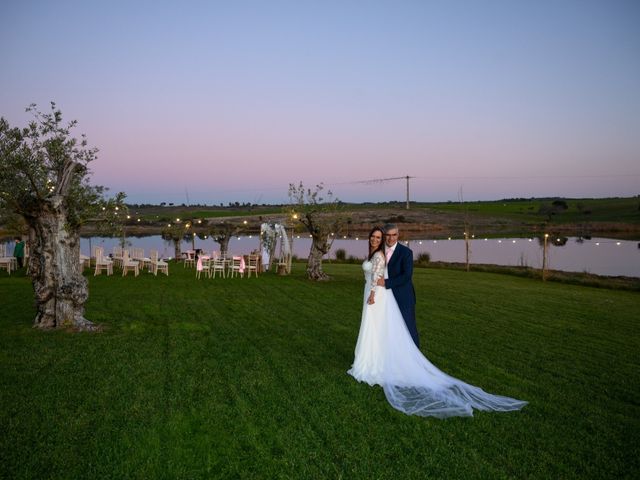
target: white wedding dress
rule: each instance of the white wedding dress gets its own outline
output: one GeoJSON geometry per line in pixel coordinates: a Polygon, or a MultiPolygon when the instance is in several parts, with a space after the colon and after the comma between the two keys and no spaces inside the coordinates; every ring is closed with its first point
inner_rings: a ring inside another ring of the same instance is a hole
{"type": "Polygon", "coordinates": [[[382,386],[388,401],[393,407],[407,414],[444,418],[454,416],[473,416],[473,409],[491,411],[511,411],[520,409],[528,403],[507,397],[490,394],[477,387],[465,383],[442,372],[426,359],[413,342],[392,292],[380,286],[375,286],[377,279],[384,275],[385,259],[383,253],[377,252],[371,261],[364,261],[363,266],[366,282],[361,326],[355,350],[355,361],[348,373],[359,381],[382,386]],[[375,304],[366,304],[371,289],[375,290],[375,304]]]}

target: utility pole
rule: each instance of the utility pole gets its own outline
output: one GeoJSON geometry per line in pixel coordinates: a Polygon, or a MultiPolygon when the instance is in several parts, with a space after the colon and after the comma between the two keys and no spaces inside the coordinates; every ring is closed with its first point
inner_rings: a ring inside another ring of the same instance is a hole
{"type": "Polygon", "coordinates": [[[408,210],[410,209],[409,198],[410,198],[409,191],[409,181],[410,177],[408,176],[406,176],[406,209],[408,210]]]}
{"type": "Polygon", "coordinates": [[[546,281],[548,262],[547,258],[548,254],[548,240],[549,234],[545,232],[544,237],[543,248],[542,269],[542,281],[546,281]]]}

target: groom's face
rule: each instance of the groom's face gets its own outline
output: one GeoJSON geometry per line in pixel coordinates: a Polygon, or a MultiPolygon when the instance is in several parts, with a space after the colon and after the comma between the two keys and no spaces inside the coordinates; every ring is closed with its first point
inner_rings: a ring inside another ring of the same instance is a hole
{"type": "Polygon", "coordinates": [[[392,247],[397,243],[398,239],[398,230],[396,229],[391,229],[386,232],[385,237],[385,243],[387,247],[392,247]]]}

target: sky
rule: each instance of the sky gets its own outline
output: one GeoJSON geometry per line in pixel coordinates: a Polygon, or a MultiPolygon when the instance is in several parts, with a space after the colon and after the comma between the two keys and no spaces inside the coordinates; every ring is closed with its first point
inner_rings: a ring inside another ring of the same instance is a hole
{"type": "Polygon", "coordinates": [[[93,182],[127,194],[129,203],[226,204],[230,202],[287,203],[289,183],[322,184],[343,202],[405,200],[406,180],[366,181],[410,176],[410,198],[415,201],[481,200],[558,196],[573,198],[640,195],[640,2],[634,0],[465,0],[179,1],[0,1],[0,114],[14,126],[25,126],[30,118],[24,109],[33,102],[45,111],[54,100],[67,120],[78,120],[77,135],[85,133],[91,145],[99,149],[98,159],[91,164],[93,182]]]}

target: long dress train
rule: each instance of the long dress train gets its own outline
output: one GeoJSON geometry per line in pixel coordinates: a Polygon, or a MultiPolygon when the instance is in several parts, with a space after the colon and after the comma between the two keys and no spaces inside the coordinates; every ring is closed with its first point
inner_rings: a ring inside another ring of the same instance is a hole
{"type": "Polygon", "coordinates": [[[362,263],[366,281],[361,325],[355,351],[354,363],[348,373],[359,381],[382,386],[388,401],[393,407],[407,414],[444,418],[454,416],[473,416],[473,409],[504,412],[522,409],[528,402],[488,393],[480,388],[466,383],[446,374],[429,362],[415,345],[405,324],[392,292],[376,285],[376,280],[384,274],[385,259],[383,253],[377,252],[372,260],[362,263]],[[372,288],[375,292],[375,304],[367,305],[367,299],[372,288]]]}

